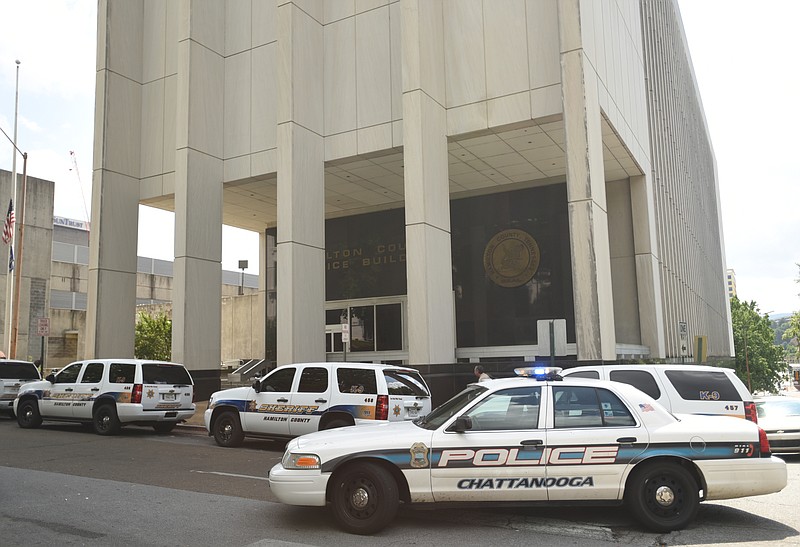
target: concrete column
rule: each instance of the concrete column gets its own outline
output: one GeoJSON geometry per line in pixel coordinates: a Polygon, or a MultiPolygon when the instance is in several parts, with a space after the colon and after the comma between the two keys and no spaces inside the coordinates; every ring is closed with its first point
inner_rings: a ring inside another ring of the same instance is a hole
{"type": "Polygon", "coordinates": [[[455,337],[451,247],[448,165],[444,87],[444,57],[441,0],[403,0],[402,6],[403,129],[405,187],[409,354],[409,364],[450,363],[455,362],[455,337]]]}
{"type": "Polygon", "coordinates": [[[558,7],[563,110],[566,139],[568,210],[570,228],[571,256],[575,308],[577,353],[579,360],[612,360],[616,358],[616,347],[604,172],[600,110],[597,96],[596,77],[583,49],[580,22],[580,0],[559,0],[558,7]]]}
{"type": "Polygon", "coordinates": [[[295,362],[325,361],[324,331],[325,271],[324,202],[323,83],[323,27],[321,22],[302,9],[303,2],[279,2],[277,10],[278,121],[277,134],[277,196],[278,200],[277,253],[277,365],[295,362]]]}
{"type": "Polygon", "coordinates": [[[650,347],[650,357],[663,359],[666,355],[664,332],[664,315],[661,296],[660,261],[657,255],[654,200],[651,175],[630,177],[635,260],[642,344],[650,347]]]}
{"type": "Polygon", "coordinates": [[[143,7],[141,1],[111,3],[98,2],[98,66],[96,96],[92,207],[92,232],[88,276],[88,304],[86,322],[85,358],[120,357],[133,357],[136,291],[139,178],[141,147],[141,104],[143,7]]]}
{"type": "Polygon", "coordinates": [[[179,13],[175,180],[175,251],[173,297],[173,326],[172,359],[186,365],[194,377],[196,395],[201,398],[219,387],[221,348],[221,272],[222,210],[223,86],[224,80],[223,33],[224,7],[221,3],[180,3],[179,13]]]}
{"type": "Polygon", "coordinates": [[[260,325],[258,326],[259,338],[254,341],[255,355],[263,357],[272,362],[276,360],[276,341],[275,330],[277,318],[276,313],[276,269],[277,265],[276,258],[276,243],[275,230],[271,229],[260,233],[259,242],[259,314],[260,325]]]}

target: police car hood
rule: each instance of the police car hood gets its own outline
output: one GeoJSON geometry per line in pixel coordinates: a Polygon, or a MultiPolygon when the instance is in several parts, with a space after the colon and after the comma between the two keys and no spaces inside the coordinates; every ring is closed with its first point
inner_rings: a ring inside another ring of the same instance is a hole
{"type": "Polygon", "coordinates": [[[359,451],[375,447],[388,448],[395,446],[407,446],[410,438],[422,440],[429,439],[433,432],[417,426],[411,420],[401,422],[383,422],[374,424],[358,425],[316,432],[307,434],[290,441],[288,448],[296,447],[302,450],[329,450],[335,448],[343,452],[359,451]]]}
{"type": "Polygon", "coordinates": [[[53,384],[51,382],[44,380],[39,381],[34,381],[26,383],[20,386],[19,393],[21,395],[27,392],[46,391],[51,389],[53,384]]]}
{"type": "Polygon", "coordinates": [[[253,391],[251,387],[238,387],[236,388],[232,388],[216,392],[213,395],[214,401],[227,400],[233,399],[236,400],[252,398],[253,397],[248,397],[248,394],[253,391]]]}

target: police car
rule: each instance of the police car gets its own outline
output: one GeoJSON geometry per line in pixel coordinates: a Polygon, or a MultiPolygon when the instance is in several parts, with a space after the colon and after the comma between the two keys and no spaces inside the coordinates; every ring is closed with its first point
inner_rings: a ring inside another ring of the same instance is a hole
{"type": "Polygon", "coordinates": [[[652,531],[665,532],[683,528],[694,518],[700,501],[726,499],[779,492],[787,485],[786,463],[771,455],[767,436],[754,422],[723,416],[675,416],[638,389],[623,383],[577,379],[562,379],[555,370],[517,369],[519,375],[537,374],[537,378],[508,378],[473,384],[423,418],[413,421],[344,428],[305,435],[290,441],[281,462],[271,469],[268,484],[282,503],[306,506],[330,506],[342,529],[357,534],[374,534],[392,521],[400,503],[421,504],[461,502],[621,504],[626,503],[637,520],[652,531]]]}

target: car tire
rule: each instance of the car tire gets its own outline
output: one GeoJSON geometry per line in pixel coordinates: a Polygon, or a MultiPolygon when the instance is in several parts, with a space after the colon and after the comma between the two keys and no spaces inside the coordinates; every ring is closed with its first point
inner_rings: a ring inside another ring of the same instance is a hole
{"type": "Polygon", "coordinates": [[[38,402],[34,400],[25,400],[18,405],[17,420],[19,427],[24,428],[38,428],[42,423],[42,418],[38,406],[38,402]]]}
{"type": "Polygon", "coordinates": [[[354,425],[341,418],[337,418],[330,421],[325,424],[320,430],[327,430],[339,428],[354,425]]]}
{"type": "Polygon", "coordinates": [[[118,434],[121,428],[121,425],[117,414],[115,405],[109,404],[101,404],[94,409],[93,414],[93,426],[96,434],[105,436],[118,434]]]}
{"type": "Polygon", "coordinates": [[[331,496],[333,514],[342,529],[350,533],[365,535],[374,533],[382,529],[394,519],[399,505],[398,485],[389,472],[376,463],[363,463],[361,464],[352,464],[334,474],[331,496]]]}
{"type": "Polygon", "coordinates": [[[212,429],[215,440],[218,445],[224,447],[236,447],[242,444],[244,438],[244,434],[238,414],[231,411],[224,411],[214,419],[212,429]]]}
{"type": "Polygon", "coordinates": [[[625,498],[631,512],[638,521],[651,531],[658,532],[667,532],[683,529],[694,519],[699,507],[699,487],[693,475],[683,467],[674,463],[645,464],[640,468],[635,468],[626,488],[625,498]]]}
{"type": "Polygon", "coordinates": [[[161,434],[165,434],[169,433],[177,426],[177,422],[159,422],[152,425],[155,432],[161,434]]]}

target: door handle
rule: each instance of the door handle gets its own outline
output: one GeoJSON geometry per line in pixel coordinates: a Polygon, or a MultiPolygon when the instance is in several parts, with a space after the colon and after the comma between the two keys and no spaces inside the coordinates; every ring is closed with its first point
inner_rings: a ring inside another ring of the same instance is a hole
{"type": "Polygon", "coordinates": [[[65,391],[70,392],[74,391],[73,390],[73,388],[65,388],[65,391]]]}
{"type": "Polygon", "coordinates": [[[279,398],[278,400],[277,398],[277,402],[284,403],[288,402],[288,399],[286,398],[279,398]]]}
{"type": "Polygon", "coordinates": [[[532,439],[528,440],[524,440],[519,443],[523,446],[540,446],[544,444],[542,440],[540,439],[532,439]]]}
{"type": "Polygon", "coordinates": [[[325,399],[323,399],[319,398],[321,399],[316,399],[315,402],[318,403],[325,403],[328,401],[325,399]]]}
{"type": "Polygon", "coordinates": [[[91,388],[92,393],[93,392],[95,392],[99,391],[99,388],[91,388]]]}
{"type": "Polygon", "coordinates": [[[637,441],[637,437],[622,437],[617,439],[618,444],[619,443],[626,443],[624,444],[630,443],[634,443],[637,441]]]}

